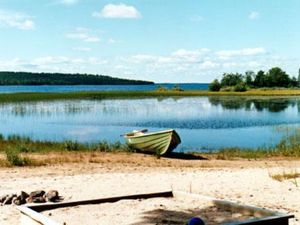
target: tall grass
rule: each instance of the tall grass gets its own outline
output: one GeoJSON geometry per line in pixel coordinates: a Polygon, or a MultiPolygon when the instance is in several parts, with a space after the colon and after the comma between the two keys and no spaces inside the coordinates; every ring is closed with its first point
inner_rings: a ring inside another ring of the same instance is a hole
{"type": "Polygon", "coordinates": [[[5,151],[6,158],[8,162],[11,166],[24,166],[33,165],[33,161],[31,160],[27,157],[22,157],[17,149],[11,148],[7,148],[5,151]]]}
{"type": "Polygon", "coordinates": [[[165,90],[165,88],[161,88],[157,91],[104,91],[78,92],[56,93],[20,93],[0,94],[0,103],[13,102],[39,101],[58,100],[67,100],[78,99],[115,99],[138,98],[161,97],[172,97],[181,96],[185,97],[192,96],[295,96],[300,95],[300,89],[253,89],[243,92],[234,92],[230,90],[228,91],[213,92],[205,90],[193,90],[179,91],[179,88],[174,87],[172,90],[165,90]]]}

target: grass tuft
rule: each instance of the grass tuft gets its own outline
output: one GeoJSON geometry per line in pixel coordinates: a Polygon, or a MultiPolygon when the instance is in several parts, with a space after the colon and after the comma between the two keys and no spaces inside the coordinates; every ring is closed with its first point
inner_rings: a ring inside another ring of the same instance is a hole
{"type": "Polygon", "coordinates": [[[6,158],[8,162],[11,166],[28,166],[33,164],[33,162],[27,157],[23,157],[21,156],[19,151],[16,149],[10,148],[8,148],[5,150],[6,158]]]}

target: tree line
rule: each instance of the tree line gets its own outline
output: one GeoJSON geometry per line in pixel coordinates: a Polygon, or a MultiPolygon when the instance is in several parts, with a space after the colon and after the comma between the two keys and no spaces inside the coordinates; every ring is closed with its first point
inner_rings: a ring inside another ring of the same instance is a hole
{"type": "Polygon", "coordinates": [[[153,84],[153,82],[147,81],[137,80],[133,80],[117,78],[103,75],[81,74],[75,73],[77,74],[53,73],[43,73],[21,72],[8,72],[2,71],[4,72],[0,72],[0,85],[134,85],[153,84]]]}
{"type": "Polygon", "coordinates": [[[278,67],[274,67],[266,72],[261,70],[256,73],[252,71],[247,71],[244,75],[239,73],[224,73],[220,81],[216,78],[209,86],[209,91],[245,91],[249,88],[277,87],[282,87],[286,88],[293,87],[299,87],[299,81],[294,77],[291,78],[285,71],[278,67]]]}

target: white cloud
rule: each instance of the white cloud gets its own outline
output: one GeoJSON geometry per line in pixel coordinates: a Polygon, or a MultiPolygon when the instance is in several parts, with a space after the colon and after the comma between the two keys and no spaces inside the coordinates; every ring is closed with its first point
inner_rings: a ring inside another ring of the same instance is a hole
{"type": "Polygon", "coordinates": [[[109,4],[105,5],[103,9],[99,12],[95,12],[92,14],[94,17],[113,18],[133,19],[136,19],[141,17],[141,15],[139,11],[133,6],[131,6],[124,4],[120,3],[122,4],[109,4]]]}
{"type": "Polygon", "coordinates": [[[217,50],[216,55],[220,57],[220,58],[227,59],[231,57],[246,56],[250,56],[261,55],[266,53],[266,50],[264,48],[260,47],[256,48],[248,48],[237,50],[226,50],[218,51],[217,50]]]}
{"type": "Polygon", "coordinates": [[[23,13],[17,12],[0,10],[0,26],[18,28],[16,29],[27,30],[31,30],[35,28],[35,24],[31,17],[23,13]]]}
{"type": "MultiPolygon", "coordinates": [[[[297,73],[300,60],[291,58],[284,58],[279,56],[274,53],[266,55],[267,51],[263,48],[247,48],[241,49],[213,51],[215,50],[201,49],[179,49],[164,55],[156,54],[138,54],[119,57],[110,57],[104,58],[85,56],[76,57],[58,56],[48,56],[40,57],[29,60],[25,60],[18,58],[7,60],[0,60],[0,70],[9,70],[47,72],[83,73],[104,74],[127,78],[153,80],[157,82],[209,82],[219,75],[221,76],[224,72],[238,72],[243,73],[248,70],[258,71],[260,69],[267,70],[273,66],[277,66],[290,69],[287,72],[293,75],[297,73]],[[221,58],[226,56],[226,59],[221,58]]],[[[84,47],[76,47],[80,49],[84,50],[84,47]]]]}
{"type": "Polygon", "coordinates": [[[66,34],[66,37],[70,39],[74,39],[81,40],[85,42],[100,42],[100,38],[98,36],[90,34],[90,30],[85,28],[79,28],[81,27],[77,28],[76,27],[75,31],[71,32],[66,34]]]}
{"type": "Polygon", "coordinates": [[[260,17],[260,13],[256,11],[252,11],[248,16],[249,19],[251,20],[255,20],[259,18],[260,17]]]}

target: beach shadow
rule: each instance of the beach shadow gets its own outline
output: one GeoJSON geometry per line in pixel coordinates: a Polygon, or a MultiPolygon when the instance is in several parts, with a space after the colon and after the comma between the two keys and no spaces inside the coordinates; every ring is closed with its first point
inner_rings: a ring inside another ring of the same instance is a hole
{"type": "Polygon", "coordinates": [[[216,212],[215,207],[212,206],[204,208],[184,211],[180,211],[164,209],[157,209],[144,212],[142,216],[140,221],[139,221],[130,225],[150,224],[161,225],[186,225],[191,218],[196,217],[200,217],[204,221],[206,225],[221,224],[231,222],[237,222],[237,220],[233,218],[232,213],[228,211],[220,213],[216,212]]]}
{"type": "Polygon", "coordinates": [[[172,152],[162,157],[167,158],[176,159],[189,160],[207,160],[209,159],[200,155],[197,155],[189,153],[172,152]]]}

